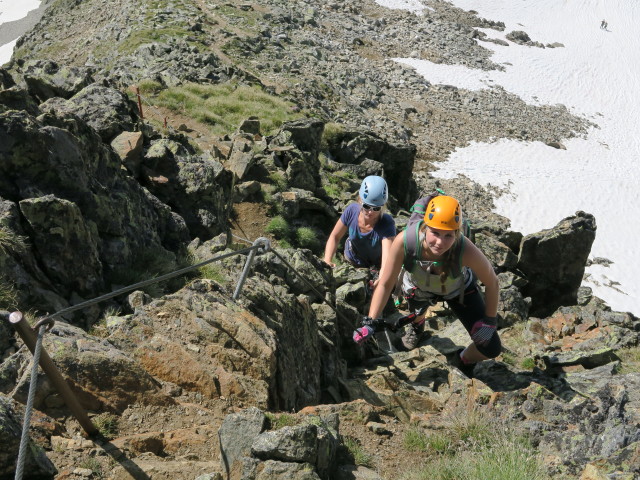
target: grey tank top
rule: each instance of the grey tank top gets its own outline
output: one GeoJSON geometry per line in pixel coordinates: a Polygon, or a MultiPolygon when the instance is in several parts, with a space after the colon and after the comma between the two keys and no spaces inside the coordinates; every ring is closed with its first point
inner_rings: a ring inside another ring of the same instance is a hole
{"type": "MultiPolygon", "coordinates": [[[[440,279],[440,274],[431,273],[431,266],[436,262],[423,260],[416,260],[411,271],[406,271],[402,280],[402,289],[405,294],[414,294],[416,299],[430,299],[437,296],[447,299],[451,299],[459,296],[473,281],[473,275],[469,267],[462,266],[462,274],[454,278],[450,274],[445,281],[443,290],[443,283],[440,279]]],[[[420,234],[419,242],[424,240],[424,234],[420,234]]]]}

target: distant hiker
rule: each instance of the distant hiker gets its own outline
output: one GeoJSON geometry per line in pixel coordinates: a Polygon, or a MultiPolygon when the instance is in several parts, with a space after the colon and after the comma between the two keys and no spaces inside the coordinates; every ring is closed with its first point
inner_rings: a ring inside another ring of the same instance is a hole
{"type": "MultiPolygon", "coordinates": [[[[388,189],[386,181],[381,176],[368,176],[363,180],[359,192],[359,201],[351,204],[345,209],[340,218],[336,223],[326,243],[323,261],[331,267],[335,267],[333,259],[341,239],[348,233],[348,237],[345,243],[344,254],[346,261],[355,266],[375,269],[382,276],[385,262],[396,234],[395,222],[392,216],[383,211],[388,198],[388,189]]],[[[373,290],[377,287],[379,280],[375,279],[371,286],[373,290]]]]}
{"type": "Polygon", "coordinates": [[[497,277],[489,260],[461,231],[464,225],[461,208],[457,200],[447,195],[439,195],[432,198],[427,205],[423,220],[409,227],[395,238],[379,284],[373,295],[368,316],[361,321],[363,326],[354,332],[354,341],[361,343],[374,335],[385,304],[391,293],[403,264],[406,271],[402,281],[402,290],[410,311],[416,314],[402,339],[405,349],[415,348],[424,330],[425,315],[428,307],[438,301],[445,301],[467,330],[473,342],[455,353],[450,362],[471,378],[476,362],[499,356],[501,349],[501,343],[497,330],[497,315],[499,288],[497,277]],[[477,277],[485,286],[484,299],[476,282],[477,277]]]}
{"type": "Polygon", "coordinates": [[[607,22],[604,20],[602,20],[600,27],[602,29],[606,29],[607,27],[607,22]]]}

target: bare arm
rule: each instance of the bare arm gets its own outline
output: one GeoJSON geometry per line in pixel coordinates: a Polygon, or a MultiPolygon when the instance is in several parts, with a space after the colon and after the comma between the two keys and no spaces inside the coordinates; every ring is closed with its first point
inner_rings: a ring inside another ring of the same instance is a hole
{"type": "Polygon", "coordinates": [[[336,266],[332,261],[337,249],[339,243],[341,239],[346,233],[348,229],[346,225],[345,225],[340,218],[336,223],[326,243],[324,255],[324,262],[331,266],[332,268],[336,266]]]}
{"type": "Polygon", "coordinates": [[[377,288],[383,275],[386,268],[385,264],[387,259],[389,256],[391,249],[395,236],[393,237],[388,237],[383,239],[381,243],[382,247],[381,268],[379,274],[379,278],[375,281],[373,285],[373,289],[377,288]]]}
{"type": "Polygon", "coordinates": [[[389,252],[385,259],[383,250],[383,262],[378,285],[374,292],[371,302],[368,316],[374,319],[380,317],[384,307],[395,285],[404,260],[404,232],[395,237],[390,247],[389,252]]]}
{"type": "Polygon", "coordinates": [[[463,265],[468,266],[485,286],[485,315],[494,318],[497,314],[499,295],[499,289],[498,280],[491,264],[482,251],[469,240],[465,238],[465,249],[462,260],[463,265]]]}

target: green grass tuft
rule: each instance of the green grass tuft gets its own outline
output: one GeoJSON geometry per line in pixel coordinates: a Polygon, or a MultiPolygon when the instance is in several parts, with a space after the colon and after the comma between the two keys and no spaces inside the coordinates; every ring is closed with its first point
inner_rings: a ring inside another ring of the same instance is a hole
{"type": "Polygon", "coordinates": [[[18,305],[18,293],[14,286],[12,282],[7,279],[4,275],[0,274],[0,310],[6,310],[10,311],[19,310],[18,305]]]}
{"type": "Polygon", "coordinates": [[[163,90],[150,101],[154,104],[193,118],[210,126],[212,135],[223,135],[238,128],[242,121],[251,116],[257,116],[260,120],[262,133],[266,135],[274,135],[284,122],[300,118],[302,114],[292,112],[293,104],[275,96],[270,95],[256,86],[239,85],[230,82],[216,85],[185,84],[181,86],[171,87],[163,90]]]}
{"type": "Polygon", "coordinates": [[[226,278],[222,270],[221,266],[213,263],[210,263],[199,268],[198,270],[200,278],[212,280],[220,284],[226,283],[226,278]]]}
{"type": "Polygon", "coordinates": [[[621,374],[632,373],[640,371],[640,346],[635,346],[621,349],[616,352],[622,363],[619,372],[617,372],[621,374]]]}
{"type": "Polygon", "coordinates": [[[427,455],[427,463],[422,466],[399,472],[398,477],[402,480],[475,480],[480,479],[503,480],[549,480],[541,456],[532,446],[525,435],[516,429],[517,425],[512,425],[490,416],[488,411],[469,407],[463,408],[459,407],[449,413],[444,423],[436,433],[426,433],[416,428],[408,431],[404,439],[404,448],[411,452],[422,452],[436,454],[431,456],[427,455]]]}
{"type": "Polygon", "coordinates": [[[282,173],[276,172],[272,172],[268,175],[275,192],[282,192],[287,190],[288,184],[286,179],[282,173]]]}
{"type": "Polygon", "coordinates": [[[405,448],[410,451],[426,452],[428,449],[428,439],[427,435],[423,432],[414,428],[406,431],[403,442],[405,448]]]}
{"type": "Polygon", "coordinates": [[[301,227],[296,230],[296,239],[297,243],[300,248],[306,248],[314,251],[319,248],[320,244],[317,234],[312,228],[306,227],[301,227]]]}
{"type": "Polygon", "coordinates": [[[504,363],[511,366],[515,366],[517,362],[516,363],[516,358],[514,354],[510,352],[506,351],[502,351],[501,358],[504,363]]]}
{"type": "Polygon", "coordinates": [[[17,234],[12,230],[5,226],[0,226],[0,249],[6,253],[18,253],[22,252],[26,249],[27,245],[27,238],[23,236],[17,234]]]}
{"type": "Polygon", "coordinates": [[[276,216],[269,222],[266,228],[266,232],[274,235],[276,238],[281,239],[288,238],[291,232],[290,226],[288,222],[284,217],[280,216],[276,216]]]}
{"type": "Polygon", "coordinates": [[[291,415],[285,413],[283,414],[276,414],[268,412],[265,414],[269,423],[269,430],[277,430],[287,426],[294,426],[299,423],[297,418],[291,415]]]}
{"type": "Polygon", "coordinates": [[[116,415],[109,413],[102,413],[92,418],[92,421],[102,436],[107,439],[111,439],[115,438],[118,434],[119,429],[118,424],[118,418],[116,415]]]}
{"type": "Polygon", "coordinates": [[[138,87],[141,94],[146,95],[156,95],[161,92],[164,88],[162,84],[154,80],[147,79],[143,79],[138,83],[138,87]]]}
{"type": "Polygon", "coordinates": [[[102,338],[105,338],[109,336],[109,332],[107,328],[107,317],[118,316],[121,314],[121,308],[112,305],[106,308],[97,322],[92,325],[91,326],[88,332],[90,335],[102,338]]]}
{"type": "Polygon", "coordinates": [[[344,436],[342,440],[344,446],[352,457],[355,464],[360,465],[367,467],[373,467],[373,456],[366,452],[359,441],[355,438],[348,436],[344,436]]]}
{"type": "Polygon", "coordinates": [[[278,247],[279,247],[283,249],[290,249],[294,248],[293,246],[288,240],[284,239],[279,239],[277,243],[278,247]]]}
{"type": "Polygon", "coordinates": [[[91,478],[102,478],[103,476],[102,467],[100,463],[97,458],[93,457],[88,457],[83,460],[79,462],[78,467],[84,469],[91,470],[91,478]]]}
{"type": "Polygon", "coordinates": [[[341,140],[344,135],[345,129],[344,125],[336,123],[327,123],[324,128],[322,137],[321,142],[321,150],[326,151],[330,149],[330,147],[335,145],[341,140]]]}
{"type": "Polygon", "coordinates": [[[454,436],[453,440],[457,443],[479,445],[485,445],[491,442],[494,437],[494,430],[495,426],[492,422],[491,418],[481,410],[475,409],[471,409],[462,414],[456,415],[453,419],[450,431],[454,436]]]}

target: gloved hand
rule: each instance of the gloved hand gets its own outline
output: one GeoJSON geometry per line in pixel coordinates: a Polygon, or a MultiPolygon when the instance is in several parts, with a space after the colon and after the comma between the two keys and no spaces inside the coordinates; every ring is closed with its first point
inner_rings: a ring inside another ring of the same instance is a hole
{"type": "Polygon", "coordinates": [[[481,320],[479,320],[474,323],[471,332],[471,337],[474,343],[478,345],[482,346],[489,342],[491,338],[496,330],[497,326],[497,321],[496,317],[485,317],[481,320]]]}
{"type": "Polygon", "coordinates": [[[364,326],[356,329],[353,333],[353,338],[354,342],[360,345],[361,344],[372,338],[375,333],[374,329],[369,326],[364,326]]]}
{"type": "Polygon", "coordinates": [[[361,344],[373,337],[377,326],[384,321],[381,319],[373,319],[369,317],[364,317],[361,321],[362,327],[356,329],[353,333],[353,339],[357,344],[361,344]]]}

